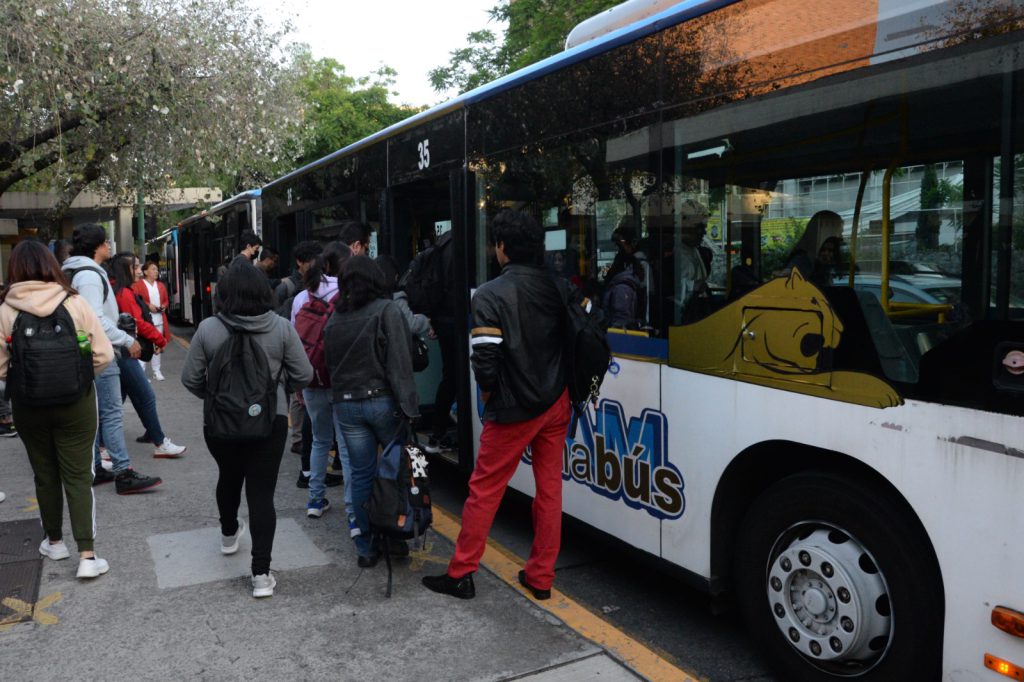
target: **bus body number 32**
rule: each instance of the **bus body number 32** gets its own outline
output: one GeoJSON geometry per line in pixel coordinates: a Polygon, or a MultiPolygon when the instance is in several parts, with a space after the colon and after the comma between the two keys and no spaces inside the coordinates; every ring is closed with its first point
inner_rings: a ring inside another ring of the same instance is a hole
{"type": "Polygon", "coordinates": [[[424,139],[422,142],[418,143],[418,150],[419,158],[417,166],[419,170],[423,170],[429,167],[430,163],[429,139],[424,139]]]}

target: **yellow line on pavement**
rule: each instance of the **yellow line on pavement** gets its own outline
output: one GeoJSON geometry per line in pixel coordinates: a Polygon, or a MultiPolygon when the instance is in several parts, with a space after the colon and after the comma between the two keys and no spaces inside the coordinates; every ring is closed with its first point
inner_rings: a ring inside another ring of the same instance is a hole
{"type": "MultiPolygon", "coordinates": [[[[603,648],[642,677],[655,682],[665,681],[698,682],[696,676],[674,665],[643,644],[602,619],[556,589],[552,589],[550,600],[534,601],[534,604],[556,617],[579,634],[603,648]]],[[[525,561],[489,538],[482,561],[483,565],[510,586],[528,596],[526,590],[518,583],[518,573],[525,561]]],[[[461,528],[460,519],[435,505],[433,526],[438,533],[454,543],[461,528]]]]}
{"type": "Polygon", "coordinates": [[[190,342],[187,340],[172,333],[172,338],[187,351],[190,347],[190,342]]]}

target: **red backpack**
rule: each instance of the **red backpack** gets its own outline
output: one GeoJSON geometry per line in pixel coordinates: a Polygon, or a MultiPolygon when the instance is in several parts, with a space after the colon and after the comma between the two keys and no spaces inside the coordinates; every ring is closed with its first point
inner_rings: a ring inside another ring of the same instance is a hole
{"type": "Polygon", "coordinates": [[[330,388],[330,373],[326,363],[324,331],[328,320],[334,309],[334,300],[330,301],[310,293],[308,301],[304,303],[296,314],[295,327],[314,372],[314,376],[308,388],[330,388]]]}

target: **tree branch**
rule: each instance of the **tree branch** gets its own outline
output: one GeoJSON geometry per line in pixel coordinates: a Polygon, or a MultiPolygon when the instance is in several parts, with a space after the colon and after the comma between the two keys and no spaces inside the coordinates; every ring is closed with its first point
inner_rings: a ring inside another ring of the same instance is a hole
{"type": "Polygon", "coordinates": [[[101,165],[104,155],[97,154],[87,163],[80,176],[71,181],[62,191],[58,200],[51,212],[50,220],[57,234],[59,234],[63,218],[71,204],[85,188],[101,176],[101,165]]]}
{"type": "Polygon", "coordinates": [[[16,183],[55,164],[63,157],[70,157],[86,148],[86,142],[73,145],[66,145],[63,150],[57,147],[39,158],[27,169],[20,167],[5,173],[0,173],[0,195],[16,183]]]}
{"type": "MultiPolygon", "coordinates": [[[[64,116],[57,122],[45,129],[38,131],[16,143],[5,142],[0,144],[0,171],[5,171],[11,168],[25,151],[46,143],[69,131],[73,130],[86,122],[85,116],[79,113],[64,116]]],[[[109,109],[99,112],[94,121],[100,122],[106,119],[113,110],[109,109]]]]}

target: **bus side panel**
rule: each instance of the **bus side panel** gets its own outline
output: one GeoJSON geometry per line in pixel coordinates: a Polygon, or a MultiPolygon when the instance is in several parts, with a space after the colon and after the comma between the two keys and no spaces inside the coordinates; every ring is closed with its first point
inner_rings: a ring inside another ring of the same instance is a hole
{"type": "MultiPolygon", "coordinates": [[[[660,470],[659,459],[665,456],[667,424],[660,410],[660,366],[656,364],[616,358],[605,382],[597,409],[591,407],[579,426],[575,440],[568,440],[563,455],[563,509],[566,513],[645,551],[660,554],[660,519],[682,511],[670,501],[681,500],[681,491],[670,490],[668,503],[660,498],[655,480],[660,470]]],[[[535,491],[533,475],[526,455],[511,480],[512,488],[532,496],[535,491]]],[[[670,486],[676,479],[669,474],[670,481],[661,481],[661,486],[670,486]]]]}
{"type": "Polygon", "coordinates": [[[1024,640],[1008,636],[990,625],[991,609],[998,604],[1024,611],[1024,584],[1019,579],[1019,567],[1024,565],[1024,519],[1015,504],[1024,483],[1024,459],[1019,454],[1024,437],[1023,418],[909,400],[904,406],[880,410],[668,368],[663,368],[663,400],[672,424],[669,441],[670,462],[685,476],[686,512],[681,519],[663,524],[663,558],[702,576],[710,575],[710,518],[712,501],[720,478],[732,459],[749,447],[769,440],[791,441],[850,456],[884,477],[897,489],[920,520],[939,560],[945,603],[944,669],[948,679],[986,679],[981,658],[986,651],[1024,665],[1024,640]]]}

